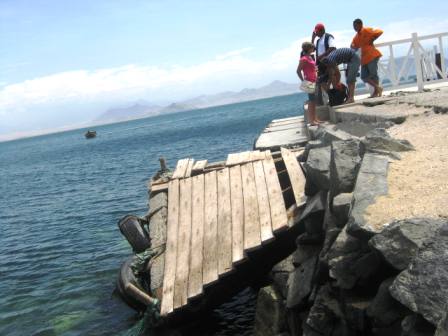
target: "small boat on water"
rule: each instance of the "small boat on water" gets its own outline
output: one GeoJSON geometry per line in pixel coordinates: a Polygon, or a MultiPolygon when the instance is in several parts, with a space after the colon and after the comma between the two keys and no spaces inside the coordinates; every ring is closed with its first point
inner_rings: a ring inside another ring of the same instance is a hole
{"type": "Polygon", "coordinates": [[[88,139],[97,137],[96,136],[96,131],[90,130],[88,130],[85,134],[85,137],[88,139]]]}

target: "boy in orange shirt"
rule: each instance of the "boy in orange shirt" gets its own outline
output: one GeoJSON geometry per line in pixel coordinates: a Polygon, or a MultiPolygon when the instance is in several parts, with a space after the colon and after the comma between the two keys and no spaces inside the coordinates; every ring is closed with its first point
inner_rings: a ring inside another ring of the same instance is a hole
{"type": "Polygon", "coordinates": [[[363,27],[363,23],[361,19],[354,19],[353,24],[354,30],[358,33],[354,36],[351,47],[355,49],[361,48],[361,79],[375,88],[371,97],[381,97],[383,89],[379,84],[378,69],[378,63],[379,59],[382,55],[380,51],[374,47],[373,43],[378,37],[382,35],[383,31],[379,29],[375,29],[367,27],[363,27]]]}

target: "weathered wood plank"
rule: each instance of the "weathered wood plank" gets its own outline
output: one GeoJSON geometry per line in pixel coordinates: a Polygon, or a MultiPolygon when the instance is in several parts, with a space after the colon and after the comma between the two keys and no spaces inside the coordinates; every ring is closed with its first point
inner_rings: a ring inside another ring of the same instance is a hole
{"type": "Polygon", "coordinates": [[[188,298],[196,297],[202,293],[203,275],[202,273],[203,269],[203,246],[204,224],[204,175],[203,174],[192,177],[192,226],[191,247],[190,268],[188,286],[188,298]]]}
{"type": "Polygon", "coordinates": [[[268,191],[271,216],[272,228],[274,233],[287,228],[287,220],[285,203],[282,195],[281,188],[278,178],[274,162],[272,158],[270,158],[263,161],[263,166],[265,174],[266,182],[268,191]]]}
{"type": "Polygon", "coordinates": [[[285,148],[281,148],[281,154],[287,170],[293,191],[297,206],[300,207],[306,203],[306,198],[304,193],[305,185],[306,180],[303,172],[298,162],[295,154],[285,148]]]}
{"type": "Polygon", "coordinates": [[[237,263],[244,259],[244,216],[243,195],[241,175],[241,167],[237,165],[229,168],[230,176],[231,200],[231,204],[232,232],[232,262],[237,263]]]}
{"type": "Polygon", "coordinates": [[[204,230],[204,246],[203,251],[205,257],[203,263],[203,284],[206,285],[212,283],[218,279],[217,238],[217,175],[216,171],[213,171],[205,174],[205,202],[204,207],[205,207],[204,230]]]}
{"type": "Polygon", "coordinates": [[[151,192],[153,192],[160,191],[168,189],[168,182],[164,183],[162,183],[153,185],[152,184],[150,188],[151,192]]]}
{"type": "Polygon", "coordinates": [[[255,161],[262,160],[266,158],[266,155],[264,151],[262,151],[256,150],[258,151],[252,151],[250,154],[250,161],[255,161]]]}
{"type": "Polygon", "coordinates": [[[229,169],[226,168],[217,172],[218,200],[218,272],[220,276],[232,270],[232,233],[231,210],[231,202],[229,169]]]}
{"type": "Polygon", "coordinates": [[[184,177],[187,178],[191,176],[194,163],[194,159],[189,159],[189,160],[185,173],[184,177]]]}
{"type": "Polygon", "coordinates": [[[192,170],[192,174],[195,174],[202,173],[206,166],[208,162],[207,160],[200,160],[195,162],[193,167],[192,170]]]}
{"type": "Polygon", "coordinates": [[[165,316],[173,311],[174,293],[174,286],[176,271],[177,249],[177,236],[178,230],[179,208],[179,180],[173,180],[169,182],[168,197],[168,207],[167,230],[167,238],[165,256],[165,263],[163,287],[163,296],[161,304],[161,315],[165,316]]]}
{"type": "Polygon", "coordinates": [[[227,155],[226,166],[230,166],[235,165],[239,163],[239,158],[241,153],[231,153],[227,155]]]}
{"type": "Polygon", "coordinates": [[[257,201],[258,199],[258,212],[260,225],[261,239],[262,243],[266,243],[270,241],[274,238],[272,230],[270,210],[269,199],[265,178],[264,170],[262,161],[253,162],[254,174],[255,178],[257,201]]]}
{"type": "Polygon", "coordinates": [[[248,163],[241,166],[241,170],[243,190],[244,210],[244,249],[247,251],[255,248],[261,245],[261,241],[260,226],[258,212],[258,202],[256,192],[255,177],[252,163],[248,163]]]}
{"type": "Polygon", "coordinates": [[[184,158],[186,159],[182,159],[177,162],[176,168],[172,176],[172,179],[184,178],[190,159],[188,158],[184,158]]]}
{"type": "Polygon", "coordinates": [[[190,255],[190,251],[192,210],[192,189],[191,178],[181,179],[179,185],[180,194],[179,211],[179,217],[177,250],[176,273],[174,292],[174,309],[176,309],[187,304],[188,292],[189,259],[190,255]]]}

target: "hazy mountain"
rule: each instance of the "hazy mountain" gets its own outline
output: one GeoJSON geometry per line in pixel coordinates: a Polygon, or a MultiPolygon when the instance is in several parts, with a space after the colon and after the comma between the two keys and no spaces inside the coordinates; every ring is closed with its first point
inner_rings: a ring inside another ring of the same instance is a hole
{"type": "Polygon", "coordinates": [[[127,107],[116,108],[112,108],[108,110],[95,119],[95,121],[110,122],[114,122],[132,119],[135,119],[157,114],[164,108],[159,106],[150,104],[144,105],[139,102],[131,106],[127,107]]]}
{"type": "Polygon", "coordinates": [[[211,95],[204,95],[178,102],[174,102],[166,106],[159,106],[146,103],[142,100],[128,107],[112,108],[99,116],[95,121],[100,122],[114,122],[142,118],[159,114],[178,112],[207,107],[224,105],[241,102],[297,93],[299,92],[298,84],[292,84],[279,81],[274,81],[268,85],[258,88],[247,88],[238,92],[228,91],[211,95]]]}

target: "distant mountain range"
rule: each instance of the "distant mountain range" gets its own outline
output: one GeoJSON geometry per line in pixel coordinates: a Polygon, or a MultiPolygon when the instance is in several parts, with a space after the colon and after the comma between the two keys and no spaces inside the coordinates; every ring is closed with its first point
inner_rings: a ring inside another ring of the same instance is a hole
{"type": "Polygon", "coordinates": [[[298,84],[287,83],[280,81],[274,81],[268,85],[258,88],[250,89],[246,88],[238,92],[229,91],[211,95],[202,95],[194,98],[172,103],[166,106],[161,106],[142,102],[134,103],[128,107],[116,108],[111,108],[94,120],[100,122],[109,123],[135,119],[167,113],[171,113],[190,110],[236,103],[266,98],[296,93],[300,93],[298,84]]]}

